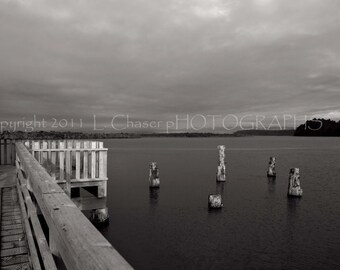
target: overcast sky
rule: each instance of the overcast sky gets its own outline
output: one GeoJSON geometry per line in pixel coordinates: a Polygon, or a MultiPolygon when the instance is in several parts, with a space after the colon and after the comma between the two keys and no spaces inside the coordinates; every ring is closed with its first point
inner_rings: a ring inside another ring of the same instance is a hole
{"type": "Polygon", "coordinates": [[[169,120],[180,114],[227,115],[262,114],[266,115],[285,114],[309,115],[317,114],[332,118],[340,118],[340,0],[146,0],[86,1],[0,0],[0,113],[2,121],[29,119],[34,113],[39,117],[52,118],[91,118],[94,113],[102,122],[118,113],[142,120],[169,120]]]}

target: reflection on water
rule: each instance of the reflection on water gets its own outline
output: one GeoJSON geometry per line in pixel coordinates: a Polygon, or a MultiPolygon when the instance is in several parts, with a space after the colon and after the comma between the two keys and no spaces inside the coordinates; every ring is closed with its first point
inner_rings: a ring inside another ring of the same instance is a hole
{"type": "Polygon", "coordinates": [[[157,204],[159,200],[160,188],[149,188],[149,199],[150,205],[157,205],[157,204]]]}
{"type": "Polygon", "coordinates": [[[274,177],[269,176],[267,177],[268,181],[268,191],[271,193],[275,192],[275,188],[276,180],[275,182],[276,178],[274,177]]]}
{"type": "Polygon", "coordinates": [[[225,182],[216,182],[216,194],[221,194],[222,196],[222,200],[223,202],[224,192],[224,186],[225,182]]]}
{"type": "Polygon", "coordinates": [[[297,213],[299,208],[300,200],[301,202],[301,197],[291,197],[287,198],[287,203],[288,217],[294,217],[297,213]]]}

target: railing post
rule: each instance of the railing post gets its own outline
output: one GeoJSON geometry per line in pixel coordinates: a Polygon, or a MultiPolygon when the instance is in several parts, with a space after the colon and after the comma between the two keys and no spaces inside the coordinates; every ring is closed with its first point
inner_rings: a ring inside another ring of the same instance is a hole
{"type": "Polygon", "coordinates": [[[46,168],[49,173],[48,166],[48,156],[47,149],[48,151],[47,147],[48,149],[47,141],[44,140],[42,143],[41,160],[42,158],[41,162],[42,166],[46,168]]]}
{"type": "Polygon", "coordinates": [[[15,144],[16,140],[12,140],[11,146],[12,152],[12,165],[15,165],[16,153],[15,148],[15,144]]]}
{"type": "MultiPolygon", "coordinates": [[[[96,150],[92,150],[91,153],[91,178],[94,179],[96,178],[96,150]]],[[[91,147],[92,149],[96,149],[96,142],[94,141],[95,142],[91,142],[91,147]]]]}
{"type": "Polygon", "coordinates": [[[4,139],[4,160],[3,164],[5,165],[9,164],[7,162],[7,139],[4,139]]]}
{"type": "MultiPolygon", "coordinates": [[[[55,181],[56,177],[56,152],[55,150],[51,150],[51,176],[55,181]]],[[[52,141],[50,145],[51,145],[51,149],[56,149],[56,141],[52,141]]]]}
{"type": "MultiPolygon", "coordinates": [[[[102,179],[106,179],[107,177],[107,150],[99,150],[99,162],[98,166],[99,172],[99,178],[102,179]]],[[[106,181],[102,181],[100,186],[98,186],[98,196],[99,198],[106,197],[107,195],[107,181],[105,180],[106,181]]],[[[99,142],[99,148],[102,149],[103,149],[103,142],[99,142]]]]}
{"type": "Polygon", "coordinates": [[[88,160],[89,154],[88,156],[89,151],[88,150],[89,146],[89,142],[88,141],[84,141],[84,164],[83,177],[84,179],[88,179],[88,160]]]}
{"type": "Polygon", "coordinates": [[[76,155],[75,153],[76,159],[76,169],[75,167],[76,171],[75,177],[78,181],[80,178],[80,141],[76,141],[76,155]]]}
{"type": "Polygon", "coordinates": [[[59,178],[60,180],[64,180],[64,172],[65,156],[65,142],[61,141],[59,143],[59,168],[60,174],[59,178]]]}
{"type": "Polygon", "coordinates": [[[68,196],[71,196],[71,185],[72,167],[71,153],[72,151],[72,141],[67,141],[66,159],[66,182],[65,191],[68,196]]]}
{"type": "Polygon", "coordinates": [[[41,165],[41,152],[39,151],[40,149],[40,143],[38,140],[37,142],[33,142],[32,145],[32,154],[37,160],[41,165]],[[35,151],[36,150],[38,151],[35,151]]]}

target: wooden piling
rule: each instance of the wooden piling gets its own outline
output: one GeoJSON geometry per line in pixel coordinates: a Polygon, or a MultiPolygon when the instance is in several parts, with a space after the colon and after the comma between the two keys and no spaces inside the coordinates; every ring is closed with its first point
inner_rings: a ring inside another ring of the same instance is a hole
{"type": "Polygon", "coordinates": [[[276,158],[274,157],[270,157],[269,162],[269,164],[267,172],[267,176],[270,177],[275,178],[276,176],[276,158]]]}
{"type": "Polygon", "coordinates": [[[288,190],[287,195],[290,196],[297,197],[301,197],[303,193],[303,191],[300,186],[300,173],[299,168],[291,168],[290,171],[289,177],[288,190]]]}
{"type": "Polygon", "coordinates": [[[157,162],[150,162],[149,169],[149,184],[150,188],[159,188],[160,184],[159,171],[158,167],[157,162]]]}
{"type": "Polygon", "coordinates": [[[224,145],[220,145],[217,147],[219,151],[219,160],[218,164],[216,177],[216,181],[226,181],[226,170],[225,153],[225,147],[224,145]]]}
{"type": "Polygon", "coordinates": [[[223,207],[222,198],[221,194],[210,194],[208,197],[208,205],[209,209],[219,209],[223,207]]]}

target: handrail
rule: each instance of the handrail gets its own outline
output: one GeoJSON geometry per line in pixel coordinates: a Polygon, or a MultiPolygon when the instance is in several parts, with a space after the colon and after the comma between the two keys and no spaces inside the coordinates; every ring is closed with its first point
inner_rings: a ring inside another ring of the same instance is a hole
{"type": "Polygon", "coordinates": [[[59,253],[67,269],[91,270],[96,269],[133,269],[128,263],[112,246],[90,222],[81,212],[72,201],[33,156],[29,152],[27,148],[20,142],[16,144],[17,156],[28,178],[28,184],[48,225],[50,237],[49,244],[53,253],[57,254],[59,253]]]}
{"type": "MultiPolygon", "coordinates": [[[[24,172],[21,167],[21,164],[17,160],[17,183],[18,195],[21,205],[21,200],[24,205],[23,210],[24,219],[26,215],[26,217],[29,221],[27,224],[25,221],[25,227],[26,231],[32,231],[31,235],[33,236],[36,241],[32,241],[37,243],[37,247],[36,250],[38,250],[41,259],[41,263],[44,265],[43,269],[53,270],[57,270],[57,268],[50,249],[49,247],[38,217],[36,207],[35,207],[30,194],[27,188],[27,180],[24,172]]],[[[30,247],[30,252],[31,256],[37,253],[36,251],[32,252],[30,247]]],[[[32,258],[32,262],[34,262],[39,258],[32,258]]],[[[37,269],[41,269],[34,266],[34,270],[37,269]]]]}

